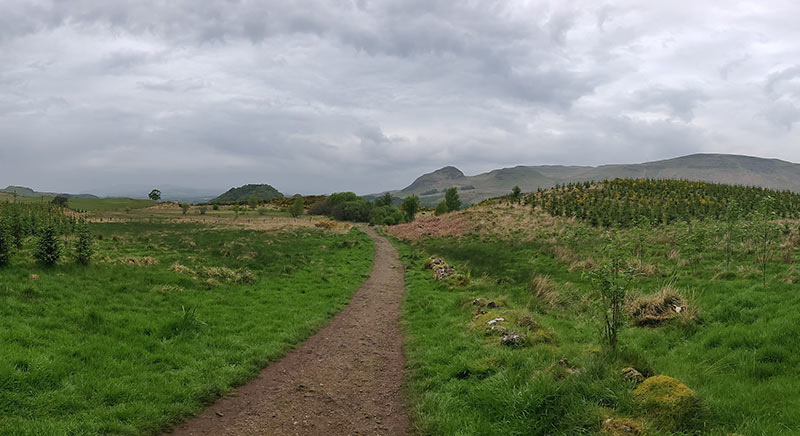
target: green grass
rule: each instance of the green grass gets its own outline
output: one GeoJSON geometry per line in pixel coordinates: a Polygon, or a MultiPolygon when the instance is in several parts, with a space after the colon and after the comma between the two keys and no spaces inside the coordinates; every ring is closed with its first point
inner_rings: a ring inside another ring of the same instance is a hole
{"type": "MultiPolygon", "coordinates": [[[[688,434],[724,435],[735,432],[745,435],[800,435],[800,330],[800,293],[797,286],[799,269],[781,262],[778,254],[769,262],[767,286],[761,284],[761,275],[746,245],[739,244],[731,266],[727,269],[718,230],[707,223],[711,237],[697,266],[688,266],[684,247],[676,239],[689,231],[684,224],[648,231],[645,263],[656,265],[655,274],[635,278],[633,289],[648,294],[672,282],[700,310],[699,321],[687,324],[671,323],[658,328],[624,327],[621,336],[622,349],[614,355],[601,346],[602,313],[590,279],[581,270],[569,272],[571,261],[591,259],[602,264],[600,231],[590,230],[574,246],[577,254],[559,257],[556,250],[568,244],[570,227],[581,224],[563,223],[567,231],[554,238],[547,233],[529,242],[473,236],[459,238],[423,239],[409,245],[397,243],[408,269],[404,320],[413,421],[418,435],[566,435],[599,434],[601,422],[607,416],[636,418],[647,427],[647,435],[688,434]],[[665,374],[683,381],[700,396],[699,424],[672,433],[654,426],[632,398],[634,384],[622,381],[620,370],[632,365],[647,375],[665,374]],[[505,316],[507,328],[531,334],[530,329],[515,322],[526,314],[553,336],[550,341],[533,342],[517,349],[499,345],[499,336],[484,333],[485,320],[505,316]],[[424,259],[431,254],[438,254],[472,277],[468,284],[433,280],[431,271],[423,269],[424,259]],[[535,275],[547,275],[568,304],[565,308],[552,307],[535,298],[527,285],[535,275]],[[476,320],[471,300],[477,297],[501,302],[501,306],[476,320]],[[565,357],[580,374],[568,374],[557,361],[565,357]],[[677,247],[679,255],[669,258],[677,247]]],[[[623,238],[635,240],[633,233],[622,232],[623,238]]]]}
{"type": "MultiPolygon", "coordinates": [[[[68,200],[68,208],[80,211],[119,211],[123,210],[145,208],[157,203],[151,200],[147,200],[124,198],[72,198],[68,200]]],[[[38,203],[43,202],[48,203],[52,201],[53,197],[48,196],[40,197],[29,197],[17,196],[15,200],[12,194],[0,193],[0,201],[31,203],[38,203]]]]}
{"type": "Polygon", "coordinates": [[[83,268],[66,259],[52,269],[40,267],[29,260],[33,241],[28,241],[25,250],[15,256],[13,265],[0,269],[0,435],[129,435],[158,434],[182,418],[197,413],[212,400],[256,375],[260,368],[277,359],[320,327],[345,305],[370,272],[374,248],[369,238],[356,230],[344,235],[314,230],[275,233],[239,230],[213,230],[197,225],[127,224],[91,224],[91,231],[103,238],[95,241],[96,254],[92,265],[83,268]]]}

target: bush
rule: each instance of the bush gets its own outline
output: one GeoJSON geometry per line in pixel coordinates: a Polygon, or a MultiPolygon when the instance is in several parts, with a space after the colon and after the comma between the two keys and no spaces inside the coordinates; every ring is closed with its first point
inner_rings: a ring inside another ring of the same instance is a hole
{"type": "Polygon", "coordinates": [[[359,197],[355,193],[351,192],[345,192],[341,193],[334,193],[327,199],[331,207],[334,207],[347,202],[351,202],[359,200],[359,197]]]}
{"type": "Polygon", "coordinates": [[[88,227],[87,223],[81,223],[77,228],[78,240],[76,246],[75,259],[78,264],[87,265],[90,263],[93,252],[91,236],[88,227]]]}
{"type": "Polygon", "coordinates": [[[219,210],[219,205],[217,204],[213,204],[212,206],[212,210],[217,211],[219,210]]]}
{"type": "Polygon", "coordinates": [[[305,204],[304,199],[300,194],[296,195],[293,203],[290,209],[290,213],[292,217],[298,217],[304,213],[304,208],[305,204]]]}
{"type": "Polygon", "coordinates": [[[52,225],[47,225],[42,231],[38,241],[34,256],[38,261],[44,265],[51,266],[57,263],[61,255],[61,247],[55,230],[52,225]]]}
{"type": "Polygon", "coordinates": [[[447,202],[443,201],[439,203],[438,203],[435,209],[434,214],[435,216],[439,216],[444,214],[448,212],[448,208],[446,203],[447,202]]]}
{"type": "Polygon", "coordinates": [[[403,223],[405,217],[402,211],[396,207],[388,206],[377,206],[371,210],[370,224],[375,225],[394,225],[403,223]]]}
{"type": "Polygon", "coordinates": [[[3,266],[9,264],[11,259],[12,253],[12,238],[10,233],[8,227],[4,221],[0,220],[0,266],[3,266]]]}
{"type": "Polygon", "coordinates": [[[363,199],[359,199],[342,203],[334,206],[331,213],[336,220],[344,221],[369,222],[373,205],[373,204],[363,199]]]}
{"type": "Polygon", "coordinates": [[[313,215],[331,215],[332,207],[329,199],[323,199],[325,200],[318,201],[311,205],[308,210],[308,214],[313,215]]]}

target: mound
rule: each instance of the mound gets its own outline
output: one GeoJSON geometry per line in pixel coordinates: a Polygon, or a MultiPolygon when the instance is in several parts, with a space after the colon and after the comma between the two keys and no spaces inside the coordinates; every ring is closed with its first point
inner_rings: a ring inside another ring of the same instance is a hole
{"type": "Polygon", "coordinates": [[[248,184],[237,188],[232,188],[226,192],[210,201],[209,203],[243,203],[249,201],[251,197],[255,197],[260,202],[268,202],[274,199],[283,197],[285,196],[269,184],[248,184]]]}

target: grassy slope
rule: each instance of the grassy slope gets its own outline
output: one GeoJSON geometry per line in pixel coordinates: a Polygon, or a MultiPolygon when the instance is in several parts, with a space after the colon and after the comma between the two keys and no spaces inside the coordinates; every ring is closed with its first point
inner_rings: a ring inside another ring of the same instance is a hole
{"type": "Polygon", "coordinates": [[[0,269],[0,434],[39,435],[157,434],[182,417],[198,412],[207,402],[255,375],[265,364],[276,359],[323,324],[344,306],[370,272],[374,248],[368,237],[356,231],[344,236],[315,230],[269,233],[252,231],[210,230],[194,225],[93,224],[92,231],[101,235],[94,264],[84,268],[65,262],[49,270],[28,262],[31,246],[16,256],[13,266],[0,269]],[[219,277],[209,283],[202,267],[227,267],[236,271],[250,270],[256,277],[255,283],[236,284],[219,277]],[[160,263],[142,267],[117,262],[151,256],[160,263]],[[177,262],[188,270],[178,273],[171,266],[177,262]]]}
{"type": "MultiPolygon", "coordinates": [[[[418,434],[449,435],[554,435],[596,434],[604,416],[625,416],[648,420],[630,399],[633,386],[622,381],[618,372],[629,364],[648,374],[664,374],[676,377],[698,392],[703,402],[702,419],[706,427],[694,428],[704,434],[721,435],[735,431],[747,435],[787,435],[800,433],[800,358],[796,353],[800,340],[796,327],[800,321],[800,295],[789,281],[798,282],[798,268],[775,261],[770,263],[767,287],[760,285],[760,274],[743,245],[728,270],[718,241],[713,239],[696,268],[687,267],[685,254],[669,259],[668,254],[679,246],[675,238],[690,231],[683,224],[649,233],[646,262],[656,264],[656,275],[636,279],[635,288],[649,294],[670,281],[692,296],[701,310],[701,323],[687,326],[670,325],[656,329],[629,327],[622,333],[623,352],[613,357],[599,347],[600,315],[590,281],[579,271],[567,271],[575,259],[599,259],[600,236],[589,229],[572,245],[578,253],[573,256],[555,256],[554,246],[563,247],[580,224],[572,223],[557,240],[548,236],[525,242],[479,237],[424,239],[410,247],[399,244],[409,266],[405,314],[411,393],[418,434]],[[553,333],[552,341],[515,349],[500,346],[497,336],[486,336],[482,330],[484,317],[476,330],[471,301],[476,296],[505,302],[504,307],[490,311],[487,317],[503,316],[510,320],[527,313],[553,333]],[[431,280],[430,271],[422,269],[423,259],[432,252],[443,256],[474,277],[468,286],[454,286],[431,280]],[[546,274],[571,303],[567,309],[552,308],[533,297],[526,284],[536,274],[546,274]],[[556,362],[566,357],[582,374],[565,376],[556,362]],[[728,280],[711,280],[718,274],[727,271],[728,280]]],[[[671,434],[652,428],[649,434],[671,434]]]]}
{"type": "MultiPolygon", "coordinates": [[[[84,211],[107,211],[131,209],[144,208],[156,204],[156,202],[149,200],[145,200],[125,198],[113,198],[85,199],[73,198],[68,200],[68,206],[70,209],[84,211]]],[[[16,201],[30,203],[48,202],[52,201],[53,197],[26,197],[18,196],[15,200],[12,194],[0,193],[0,202],[5,201],[11,202],[16,201]]]]}

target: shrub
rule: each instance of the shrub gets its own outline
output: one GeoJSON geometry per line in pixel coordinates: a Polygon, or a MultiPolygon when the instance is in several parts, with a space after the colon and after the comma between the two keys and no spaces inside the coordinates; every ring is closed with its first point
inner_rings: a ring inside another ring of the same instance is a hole
{"type": "Polygon", "coordinates": [[[405,216],[401,210],[392,206],[379,206],[373,208],[370,215],[370,224],[375,225],[395,225],[404,222],[405,216]]]}
{"type": "Polygon", "coordinates": [[[308,210],[308,214],[313,215],[331,215],[332,207],[329,199],[323,199],[325,200],[318,201],[314,203],[310,206],[308,210]]]}
{"type": "Polygon", "coordinates": [[[93,252],[91,236],[88,227],[87,223],[81,223],[77,228],[78,239],[75,250],[75,259],[78,264],[87,265],[90,263],[93,252]]]}
{"type": "Polygon", "coordinates": [[[12,238],[7,225],[4,221],[0,220],[0,266],[6,265],[10,262],[12,254],[12,238]]]}
{"type": "Polygon", "coordinates": [[[373,205],[373,204],[361,198],[355,200],[342,203],[333,207],[332,212],[332,216],[336,219],[342,221],[369,222],[373,205]]]}
{"type": "Polygon", "coordinates": [[[262,216],[263,216],[268,214],[268,210],[266,207],[262,207],[258,209],[258,214],[262,216]]]}
{"type": "Polygon", "coordinates": [[[212,210],[217,211],[219,210],[219,205],[217,204],[213,204],[212,206],[212,210]]]}
{"type": "Polygon", "coordinates": [[[52,225],[47,225],[42,231],[38,241],[34,256],[38,261],[44,265],[51,266],[55,264],[59,259],[61,255],[61,247],[55,230],[52,225]]]}
{"type": "Polygon", "coordinates": [[[200,206],[198,209],[199,214],[201,215],[205,215],[207,211],[207,206],[200,206]]]}
{"type": "Polygon", "coordinates": [[[334,193],[329,196],[328,201],[331,207],[334,207],[343,203],[355,201],[359,200],[359,197],[355,193],[351,192],[344,192],[340,193],[334,193]]]}
{"type": "Polygon", "coordinates": [[[305,202],[303,197],[300,194],[296,195],[293,203],[290,209],[290,213],[292,217],[298,217],[304,214],[304,210],[305,202]]]}
{"type": "Polygon", "coordinates": [[[448,212],[448,208],[446,203],[447,202],[443,201],[439,203],[438,203],[435,209],[434,214],[435,216],[439,216],[444,214],[448,212]]]}

